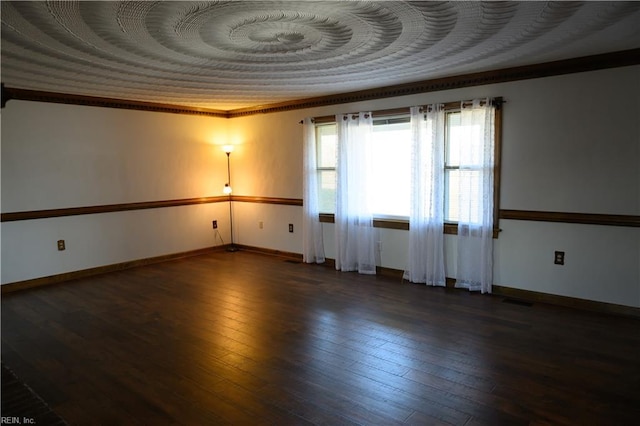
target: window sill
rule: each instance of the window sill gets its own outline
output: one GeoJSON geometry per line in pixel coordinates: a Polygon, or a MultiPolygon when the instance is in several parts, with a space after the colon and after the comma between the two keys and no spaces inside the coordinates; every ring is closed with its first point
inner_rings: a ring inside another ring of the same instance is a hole
{"type": "MultiPolygon", "coordinates": [[[[374,228],[392,229],[409,231],[409,220],[378,219],[374,218],[373,222],[374,228]]],[[[457,235],[458,233],[458,225],[454,223],[444,223],[444,234],[457,235]]],[[[318,220],[322,223],[335,223],[335,218],[334,214],[321,213],[318,220]]],[[[497,238],[501,230],[497,228],[494,228],[493,234],[493,238],[497,238]]]]}

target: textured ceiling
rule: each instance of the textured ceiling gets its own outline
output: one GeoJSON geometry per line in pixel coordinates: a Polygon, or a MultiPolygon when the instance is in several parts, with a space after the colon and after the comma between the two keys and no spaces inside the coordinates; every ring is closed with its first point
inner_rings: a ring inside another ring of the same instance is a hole
{"type": "Polygon", "coordinates": [[[2,82],[8,87],[162,103],[226,110],[400,84],[430,79],[630,49],[640,47],[640,2],[514,2],[324,1],[50,1],[24,2],[2,1],[2,82]]]}

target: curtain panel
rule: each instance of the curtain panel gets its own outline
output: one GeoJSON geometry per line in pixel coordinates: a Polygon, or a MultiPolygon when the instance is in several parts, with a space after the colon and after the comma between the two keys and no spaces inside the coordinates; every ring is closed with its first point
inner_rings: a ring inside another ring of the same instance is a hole
{"type": "Polygon", "coordinates": [[[325,255],[323,239],[322,226],[319,219],[318,176],[316,165],[316,139],[315,126],[311,118],[305,118],[303,121],[303,215],[302,228],[303,250],[303,261],[306,263],[321,263],[325,262],[325,255]]]}
{"type": "Polygon", "coordinates": [[[495,140],[494,135],[494,109],[491,99],[473,100],[471,105],[461,104],[461,120],[462,142],[460,146],[459,201],[460,213],[457,242],[458,249],[457,262],[456,287],[466,288],[484,293],[491,293],[493,274],[493,253],[494,161],[495,140]]]}
{"type": "Polygon", "coordinates": [[[411,282],[437,286],[446,286],[444,259],[444,171],[445,115],[442,105],[430,105],[425,107],[410,107],[411,141],[412,152],[411,161],[411,197],[408,264],[404,277],[411,282]]]}
{"type": "Polygon", "coordinates": [[[336,206],[335,219],[336,269],[343,271],[357,271],[363,274],[376,274],[375,249],[375,231],[373,227],[373,214],[371,206],[372,193],[369,187],[373,171],[372,160],[372,144],[373,120],[370,112],[362,112],[358,114],[342,114],[336,115],[336,119],[338,142],[336,206]]]}

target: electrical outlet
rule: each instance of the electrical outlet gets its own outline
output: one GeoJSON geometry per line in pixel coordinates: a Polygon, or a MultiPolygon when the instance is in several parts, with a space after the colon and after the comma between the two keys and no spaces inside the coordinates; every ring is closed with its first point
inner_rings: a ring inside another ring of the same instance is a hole
{"type": "Polygon", "coordinates": [[[560,265],[564,265],[565,252],[563,251],[555,251],[554,258],[554,264],[560,265]]]}
{"type": "Polygon", "coordinates": [[[292,233],[294,232],[294,226],[293,224],[289,224],[289,232],[292,233]]]}
{"type": "Polygon", "coordinates": [[[213,220],[212,223],[213,229],[217,229],[218,227],[218,225],[217,220],[213,220]]]}
{"type": "Polygon", "coordinates": [[[57,243],[57,247],[59,251],[64,251],[66,248],[65,244],[65,240],[58,240],[57,243]]]}

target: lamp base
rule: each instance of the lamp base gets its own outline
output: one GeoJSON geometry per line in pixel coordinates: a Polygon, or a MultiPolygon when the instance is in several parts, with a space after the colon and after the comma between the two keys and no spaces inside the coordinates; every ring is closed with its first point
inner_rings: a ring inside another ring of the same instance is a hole
{"type": "Polygon", "coordinates": [[[233,244],[226,248],[227,253],[228,252],[235,252],[239,251],[239,248],[233,244]]]}

